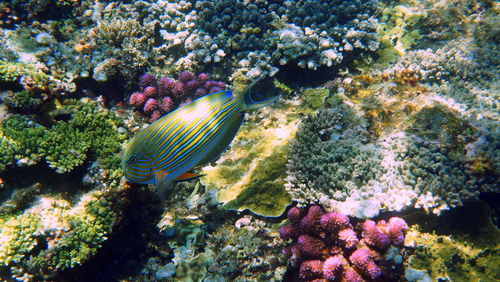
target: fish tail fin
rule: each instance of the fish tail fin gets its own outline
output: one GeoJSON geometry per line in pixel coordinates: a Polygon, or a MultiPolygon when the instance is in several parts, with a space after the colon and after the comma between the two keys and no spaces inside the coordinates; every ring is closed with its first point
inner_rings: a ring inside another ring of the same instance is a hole
{"type": "Polygon", "coordinates": [[[277,89],[274,85],[272,79],[266,77],[266,75],[262,75],[245,88],[240,95],[241,99],[243,99],[243,111],[247,111],[264,107],[272,103],[280,97],[281,93],[276,93],[277,89]],[[268,97],[271,93],[272,97],[271,98],[262,97],[264,93],[268,97]]]}

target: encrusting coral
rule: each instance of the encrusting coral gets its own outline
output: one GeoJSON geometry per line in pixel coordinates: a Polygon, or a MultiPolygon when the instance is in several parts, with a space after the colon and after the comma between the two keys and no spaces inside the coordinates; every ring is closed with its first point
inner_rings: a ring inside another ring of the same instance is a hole
{"type": "Polygon", "coordinates": [[[304,281],[311,281],[315,279],[325,279],[329,281],[369,281],[388,280],[398,277],[398,271],[402,270],[401,264],[403,259],[399,253],[405,238],[404,233],[408,227],[402,218],[393,217],[387,221],[381,220],[377,223],[369,219],[359,224],[355,230],[351,224],[348,217],[343,214],[335,212],[325,213],[320,206],[312,206],[307,209],[291,208],[288,213],[289,224],[283,226],[280,230],[280,236],[285,240],[293,240],[283,249],[283,254],[290,258],[295,269],[294,277],[304,281]]]}

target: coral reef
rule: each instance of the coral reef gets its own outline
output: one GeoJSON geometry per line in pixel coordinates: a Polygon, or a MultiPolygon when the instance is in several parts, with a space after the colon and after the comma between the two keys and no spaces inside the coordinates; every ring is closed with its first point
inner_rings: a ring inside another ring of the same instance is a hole
{"type": "Polygon", "coordinates": [[[398,277],[398,271],[401,271],[402,256],[399,254],[405,238],[404,233],[408,227],[403,219],[395,217],[390,218],[387,222],[381,219],[378,223],[368,220],[358,224],[358,233],[354,230],[347,217],[341,213],[333,212],[324,213],[320,206],[312,206],[307,209],[291,208],[288,213],[289,224],[281,227],[280,232],[281,239],[293,241],[284,248],[283,252],[292,262],[295,267],[294,276],[302,281],[310,281],[316,279],[326,279],[330,281],[345,281],[381,280],[388,281],[398,277]]]}
{"type": "MultiPolygon", "coordinates": [[[[408,257],[406,264],[406,277],[415,277],[407,272],[420,271],[422,277],[428,277],[428,281],[442,279],[457,281],[462,280],[495,280],[499,278],[498,263],[500,259],[499,239],[500,232],[491,219],[492,211],[484,202],[472,201],[459,208],[448,211],[438,218],[429,215],[415,214],[408,216],[408,220],[416,223],[407,231],[405,241],[408,257]]],[[[407,279],[411,281],[419,281],[415,279],[407,279]]]]}
{"type": "Polygon", "coordinates": [[[152,122],[164,115],[173,110],[178,106],[207,94],[218,92],[225,89],[226,85],[222,82],[209,80],[209,76],[205,73],[195,75],[190,72],[185,71],[180,73],[177,81],[166,77],[162,77],[158,79],[151,74],[147,73],[142,76],[140,82],[141,92],[132,93],[129,99],[129,103],[143,115],[149,116],[149,121],[152,122]]]}
{"type": "Polygon", "coordinates": [[[373,71],[369,73],[336,80],[325,84],[332,94],[323,98],[319,95],[313,97],[324,100],[324,109],[305,117],[291,146],[287,169],[286,187],[292,198],[302,205],[310,203],[321,203],[330,210],[338,210],[359,217],[373,217],[381,210],[400,210],[411,205],[438,214],[443,210],[461,205],[464,200],[477,198],[481,192],[495,191],[498,181],[498,154],[489,148],[494,147],[498,139],[492,127],[497,117],[491,108],[480,113],[488,116],[479,120],[473,119],[477,106],[466,107],[431,91],[435,86],[429,85],[424,72],[411,67],[403,68],[397,64],[383,72],[373,71]]]}
{"type": "Polygon", "coordinates": [[[5,166],[23,166],[36,164],[39,160],[44,159],[50,167],[60,173],[68,172],[81,165],[84,161],[96,159],[104,169],[119,169],[119,157],[113,156],[121,150],[121,145],[127,137],[126,132],[117,130],[121,125],[121,120],[106,109],[102,108],[97,102],[70,100],[65,100],[60,107],[52,112],[52,120],[54,124],[50,127],[42,125],[26,116],[14,115],[2,121],[0,128],[1,147],[0,152],[0,159],[2,159],[2,170],[5,170],[5,166]],[[69,121],[59,120],[58,116],[69,116],[69,121]]]}
{"type": "Polygon", "coordinates": [[[200,179],[208,190],[216,189],[218,201],[224,203],[223,208],[239,210],[248,209],[255,213],[266,216],[279,216],[291,202],[289,197],[283,189],[286,159],[288,152],[288,143],[293,137],[297,128],[295,115],[300,111],[296,102],[290,101],[283,104],[274,103],[272,107],[261,109],[261,113],[247,113],[248,122],[243,124],[229,149],[213,164],[203,167],[201,173],[206,175],[200,179]]]}
{"type": "MultiPolygon", "coordinates": [[[[120,203],[116,190],[108,189],[109,190],[93,191],[82,196],[77,203],[73,204],[66,200],[54,197],[42,196],[37,197],[32,206],[20,213],[16,212],[12,213],[8,212],[0,215],[0,264],[8,268],[12,277],[19,280],[48,279],[62,270],[74,267],[83,263],[96,253],[112,230],[112,228],[119,218],[120,203]]],[[[1,210],[5,212],[6,202],[1,206],[1,210]]],[[[30,198],[18,196],[17,200],[30,198]]]]}

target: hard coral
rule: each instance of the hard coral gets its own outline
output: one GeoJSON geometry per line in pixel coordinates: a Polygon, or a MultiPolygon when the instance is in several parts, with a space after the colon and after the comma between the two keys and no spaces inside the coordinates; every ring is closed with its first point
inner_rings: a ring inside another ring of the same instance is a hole
{"type": "Polygon", "coordinates": [[[142,75],[139,84],[142,91],[131,94],[129,100],[129,104],[133,106],[140,113],[147,117],[152,122],[178,107],[204,95],[224,90],[226,87],[223,82],[215,81],[208,81],[208,74],[202,73],[197,76],[190,72],[184,71],[179,74],[177,81],[166,77],[162,77],[158,79],[153,75],[149,73],[142,75]]]}
{"type": "Polygon", "coordinates": [[[288,212],[290,223],[280,229],[281,238],[292,242],[283,249],[283,254],[291,259],[292,263],[296,267],[295,274],[299,280],[325,279],[331,281],[369,281],[379,279],[391,279],[394,269],[402,269],[391,265],[391,261],[384,261],[383,258],[389,246],[395,250],[401,246],[407,226],[403,219],[394,217],[387,221],[382,220],[377,223],[370,220],[358,224],[358,231],[353,229],[348,217],[339,213],[324,213],[320,206],[311,206],[307,211],[306,215],[301,215],[303,210],[293,207],[288,212]]]}

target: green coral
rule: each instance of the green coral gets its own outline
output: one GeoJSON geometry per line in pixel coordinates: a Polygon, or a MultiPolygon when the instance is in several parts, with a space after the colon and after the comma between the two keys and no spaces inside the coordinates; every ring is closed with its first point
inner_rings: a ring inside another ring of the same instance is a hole
{"type": "Polygon", "coordinates": [[[119,203],[116,191],[110,189],[102,191],[93,191],[82,196],[77,204],[73,205],[65,200],[46,197],[41,197],[35,205],[18,215],[7,214],[0,217],[0,265],[7,266],[15,277],[26,277],[39,278],[44,280],[51,277],[55,272],[80,265],[97,252],[107,238],[119,216],[118,209],[119,203]]]}
{"type": "Polygon", "coordinates": [[[36,85],[45,85],[48,80],[48,76],[43,70],[36,66],[32,64],[18,62],[6,61],[0,60],[0,81],[9,82],[14,82],[22,76],[28,76],[34,81],[36,85]]]}
{"type": "Polygon", "coordinates": [[[42,101],[37,93],[32,92],[34,91],[23,90],[18,92],[12,93],[6,97],[5,96],[4,102],[9,108],[22,111],[26,111],[35,109],[41,105],[42,101]]]}
{"type": "Polygon", "coordinates": [[[318,200],[324,194],[332,196],[338,191],[344,193],[350,194],[368,184],[370,180],[379,175],[382,171],[378,164],[380,157],[376,147],[368,143],[370,139],[362,118],[357,117],[352,109],[345,105],[320,110],[317,114],[310,114],[303,121],[296,135],[296,139],[292,140],[287,168],[288,172],[287,183],[288,190],[296,197],[293,191],[304,192],[309,189],[318,193],[317,199],[308,199],[308,201],[318,200]]]}
{"type": "Polygon", "coordinates": [[[14,216],[4,221],[5,220],[0,219],[0,224],[2,227],[0,231],[0,265],[4,265],[6,266],[12,263],[17,263],[21,261],[27,253],[29,253],[37,244],[36,234],[40,227],[40,218],[35,214],[22,214],[17,216],[14,216]]]}
{"type": "Polygon", "coordinates": [[[90,158],[96,158],[102,168],[115,170],[119,169],[120,163],[117,153],[121,150],[121,145],[127,138],[126,133],[119,133],[118,129],[122,121],[113,114],[99,106],[97,102],[87,101],[68,100],[56,111],[71,115],[69,121],[55,120],[55,124],[50,128],[38,124],[26,116],[14,115],[0,124],[0,142],[2,146],[0,150],[0,157],[2,164],[0,171],[5,169],[7,165],[19,165],[20,163],[34,164],[41,158],[45,158],[50,167],[60,173],[69,172],[90,158]]]}
{"type": "Polygon", "coordinates": [[[398,56],[402,56],[411,47],[422,37],[418,29],[421,21],[427,17],[426,12],[418,11],[413,8],[406,7],[402,5],[399,5],[394,7],[386,7],[383,11],[382,19],[377,30],[381,43],[381,47],[377,52],[381,58],[377,59],[379,63],[387,63],[395,60],[398,56]]]}
{"type": "Polygon", "coordinates": [[[426,140],[435,140],[448,147],[453,151],[455,155],[462,155],[466,144],[472,141],[474,135],[477,131],[467,122],[459,117],[457,113],[455,113],[441,105],[438,104],[431,107],[427,107],[422,109],[413,117],[413,121],[408,131],[426,140]]]}
{"type": "Polygon", "coordinates": [[[0,124],[0,172],[6,169],[6,166],[11,165],[17,165],[35,163],[42,157],[38,149],[43,138],[47,132],[47,129],[42,126],[37,124],[29,119],[28,117],[19,115],[14,115],[0,124]]]}

